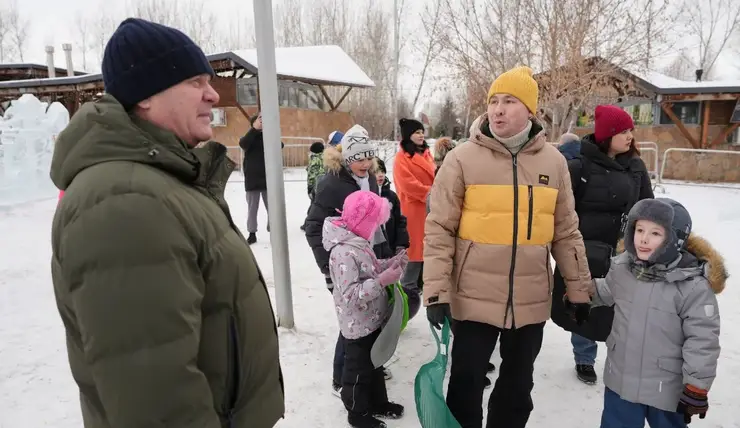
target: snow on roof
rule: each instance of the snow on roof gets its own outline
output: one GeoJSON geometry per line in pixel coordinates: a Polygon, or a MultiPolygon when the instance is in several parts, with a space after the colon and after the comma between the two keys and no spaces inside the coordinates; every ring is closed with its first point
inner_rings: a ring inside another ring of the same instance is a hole
{"type": "Polygon", "coordinates": [[[731,91],[740,92],[740,80],[729,80],[725,79],[721,80],[686,81],[670,77],[656,71],[641,69],[625,68],[625,71],[630,73],[658,89],[658,92],[675,93],[682,91],[689,93],[700,92],[723,91],[731,91]]]}
{"type": "MultiPolygon", "coordinates": [[[[374,83],[367,75],[349,56],[341,47],[333,45],[327,46],[287,47],[275,48],[277,75],[282,78],[293,78],[315,84],[342,85],[357,87],[375,87],[374,83]]],[[[232,52],[259,69],[256,49],[232,51],[232,52]]]]}

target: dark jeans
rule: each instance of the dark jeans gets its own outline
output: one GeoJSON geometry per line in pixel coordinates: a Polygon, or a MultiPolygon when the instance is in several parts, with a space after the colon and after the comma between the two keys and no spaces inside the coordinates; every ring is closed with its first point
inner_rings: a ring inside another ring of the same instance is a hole
{"type": "Polygon", "coordinates": [[[618,394],[608,388],[605,388],[604,403],[600,428],[643,428],[646,420],[651,428],[686,428],[687,424],[683,422],[683,415],[676,412],[669,412],[652,407],[623,400],[618,394]]]}
{"type": "Polygon", "coordinates": [[[487,428],[524,428],[534,407],[530,396],[534,385],[533,380],[534,363],[541,348],[545,323],[529,325],[515,329],[502,329],[488,324],[470,321],[454,321],[454,336],[451,358],[450,378],[446,403],[462,428],[481,428],[483,419],[482,403],[487,367],[496,343],[500,335],[500,352],[502,359],[498,378],[489,399],[488,408],[487,428]]]}
{"type": "Polygon", "coordinates": [[[371,359],[371,348],[380,333],[379,329],[369,335],[358,339],[345,339],[345,361],[342,379],[342,388],[341,397],[346,409],[351,413],[362,414],[371,413],[373,409],[388,403],[388,399],[384,376],[382,367],[375,369],[371,359]]]}

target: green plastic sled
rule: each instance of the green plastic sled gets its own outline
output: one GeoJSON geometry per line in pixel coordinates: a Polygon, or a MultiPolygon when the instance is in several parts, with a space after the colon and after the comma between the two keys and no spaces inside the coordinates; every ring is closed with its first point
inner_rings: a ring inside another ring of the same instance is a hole
{"type": "Polygon", "coordinates": [[[441,331],[441,340],[435,328],[429,324],[437,346],[437,355],[432,361],[422,366],[416,376],[415,381],[415,399],[418,417],[422,428],[462,428],[451,413],[446,404],[443,387],[449,352],[450,328],[449,322],[446,318],[441,331]]]}

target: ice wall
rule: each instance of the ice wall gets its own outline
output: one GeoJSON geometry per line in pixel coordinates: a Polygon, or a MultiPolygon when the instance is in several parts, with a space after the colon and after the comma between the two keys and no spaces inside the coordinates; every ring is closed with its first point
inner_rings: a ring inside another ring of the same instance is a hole
{"type": "Polygon", "coordinates": [[[18,100],[14,100],[3,116],[0,116],[0,205],[12,205],[56,196],[58,192],[49,177],[54,141],[57,135],[69,123],[69,113],[62,104],[55,102],[50,105],[29,94],[24,94],[18,100]]]}

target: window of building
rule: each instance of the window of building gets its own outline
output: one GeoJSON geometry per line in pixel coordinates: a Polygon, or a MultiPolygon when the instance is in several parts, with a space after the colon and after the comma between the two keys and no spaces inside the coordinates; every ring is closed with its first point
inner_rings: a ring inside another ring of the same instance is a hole
{"type": "MultiPolygon", "coordinates": [[[[326,103],[318,87],[298,82],[284,81],[278,81],[278,102],[281,107],[287,107],[316,110],[325,110],[326,103]]],[[[248,78],[237,80],[237,101],[242,105],[257,105],[257,90],[258,84],[256,78],[248,78]]]]}
{"type": "MultiPolygon", "coordinates": [[[[677,102],[672,105],[671,109],[681,122],[686,125],[699,125],[701,116],[700,102],[677,102]]],[[[660,122],[661,125],[673,125],[674,123],[668,115],[661,109],[660,122]]]]}
{"type": "Polygon", "coordinates": [[[648,126],[653,125],[654,121],[653,112],[653,104],[649,103],[645,104],[640,104],[628,106],[624,107],[624,110],[629,113],[633,117],[633,121],[636,126],[640,125],[644,125],[648,126]]]}

